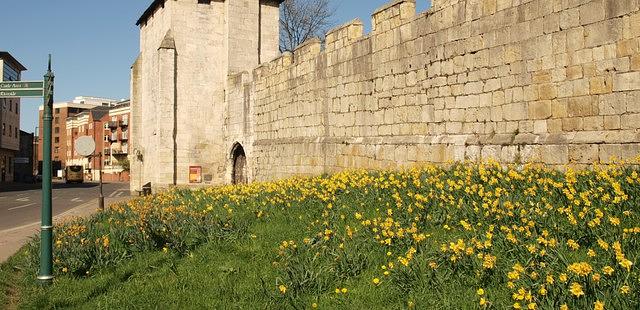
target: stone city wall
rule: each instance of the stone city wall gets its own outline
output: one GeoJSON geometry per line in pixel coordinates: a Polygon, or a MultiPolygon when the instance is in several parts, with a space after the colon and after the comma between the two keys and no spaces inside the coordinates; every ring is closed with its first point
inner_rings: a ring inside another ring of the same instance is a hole
{"type": "Polygon", "coordinates": [[[296,174],[309,175],[334,172],[346,168],[383,168],[423,162],[444,163],[450,161],[495,159],[505,163],[541,162],[559,167],[609,161],[614,157],[627,158],[638,156],[640,149],[640,5],[638,0],[458,0],[436,1],[429,11],[416,15],[414,0],[398,0],[381,8],[372,15],[372,32],[365,37],[362,22],[354,21],[328,32],[324,48],[318,40],[308,41],[294,51],[254,70],[249,83],[235,83],[250,92],[227,89],[228,110],[250,111],[248,128],[253,145],[248,153],[253,180],[275,179],[296,174]]]}

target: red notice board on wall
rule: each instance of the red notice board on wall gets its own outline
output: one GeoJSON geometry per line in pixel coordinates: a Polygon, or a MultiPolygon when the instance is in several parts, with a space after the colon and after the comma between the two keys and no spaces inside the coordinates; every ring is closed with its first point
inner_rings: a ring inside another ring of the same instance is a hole
{"type": "Polygon", "coordinates": [[[192,183],[202,183],[202,167],[200,166],[190,166],[189,169],[189,182],[192,183]]]}

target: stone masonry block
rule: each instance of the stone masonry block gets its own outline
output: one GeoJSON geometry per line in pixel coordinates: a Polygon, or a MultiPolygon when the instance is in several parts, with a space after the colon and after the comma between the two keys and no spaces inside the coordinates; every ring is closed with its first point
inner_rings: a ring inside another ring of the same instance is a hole
{"type": "Polygon", "coordinates": [[[614,43],[622,38],[622,19],[613,19],[611,20],[607,20],[585,26],[585,47],[593,47],[610,43],[614,43]]]}
{"type": "Polygon", "coordinates": [[[612,161],[625,160],[637,158],[640,153],[640,144],[604,144],[600,146],[600,153],[599,151],[600,158],[600,162],[604,163],[608,163],[612,161]]]}
{"type": "Polygon", "coordinates": [[[599,159],[599,149],[598,145],[570,145],[569,148],[569,163],[582,163],[587,164],[597,162],[599,159]]]}
{"type": "Polygon", "coordinates": [[[585,25],[592,24],[601,21],[605,19],[605,7],[604,0],[594,0],[596,1],[591,1],[583,5],[579,8],[580,24],[585,25]]]}
{"type": "Polygon", "coordinates": [[[621,122],[620,120],[621,128],[624,129],[636,129],[640,128],[640,114],[626,114],[621,116],[621,122]]]}
{"type": "Polygon", "coordinates": [[[613,78],[610,76],[598,76],[590,79],[590,94],[604,94],[611,93],[613,88],[613,78]]]}
{"type": "Polygon", "coordinates": [[[544,101],[540,101],[530,102],[528,106],[528,114],[530,118],[535,119],[546,119],[552,117],[552,103],[549,99],[544,101]]]}
{"type": "Polygon", "coordinates": [[[627,73],[619,73],[614,75],[613,80],[613,91],[617,91],[640,90],[640,72],[631,72],[627,73]]]}

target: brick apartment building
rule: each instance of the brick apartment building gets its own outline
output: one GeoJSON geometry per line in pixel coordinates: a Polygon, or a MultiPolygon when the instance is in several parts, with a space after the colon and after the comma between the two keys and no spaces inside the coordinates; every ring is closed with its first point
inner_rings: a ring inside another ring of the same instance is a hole
{"type": "Polygon", "coordinates": [[[105,140],[108,140],[108,146],[103,153],[109,155],[105,157],[105,169],[103,177],[107,180],[129,181],[129,172],[124,169],[123,165],[128,165],[128,156],[130,153],[129,141],[130,137],[129,127],[130,123],[130,101],[126,100],[118,103],[111,108],[109,112],[109,121],[105,125],[105,140]]]}
{"type": "Polygon", "coordinates": [[[126,165],[129,148],[128,140],[130,135],[128,130],[130,113],[129,100],[114,103],[109,107],[99,106],[67,118],[66,123],[67,133],[65,165],[79,165],[84,167],[88,180],[97,180],[100,166],[99,157],[88,159],[77,154],[75,147],[75,142],[77,138],[84,136],[92,136],[96,144],[95,154],[102,154],[103,181],[129,181],[129,174],[122,165],[126,165]]]}
{"type": "MultiPolygon", "coordinates": [[[[76,97],[73,101],[67,102],[54,103],[53,108],[52,143],[53,177],[62,177],[62,171],[66,165],[66,161],[68,157],[70,133],[67,129],[67,118],[92,109],[98,107],[109,107],[116,103],[116,100],[96,97],[76,97]]],[[[41,166],[43,150],[43,139],[39,139],[37,152],[38,156],[38,160],[41,166]]],[[[43,131],[42,122],[43,106],[39,107],[39,137],[42,137],[43,131]]]]}

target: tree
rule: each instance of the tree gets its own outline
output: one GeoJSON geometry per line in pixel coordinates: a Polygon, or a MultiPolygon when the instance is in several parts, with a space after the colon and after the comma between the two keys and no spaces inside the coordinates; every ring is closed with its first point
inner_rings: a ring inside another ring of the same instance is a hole
{"type": "Polygon", "coordinates": [[[280,52],[292,51],[299,45],[309,39],[316,37],[323,38],[326,32],[331,25],[331,18],[335,13],[335,9],[330,6],[330,0],[286,0],[281,4],[280,25],[281,30],[280,39],[280,52]]]}
{"type": "Polygon", "coordinates": [[[128,158],[126,157],[124,157],[124,158],[118,161],[123,170],[123,172],[129,172],[130,170],[130,163],[128,158]]]}

